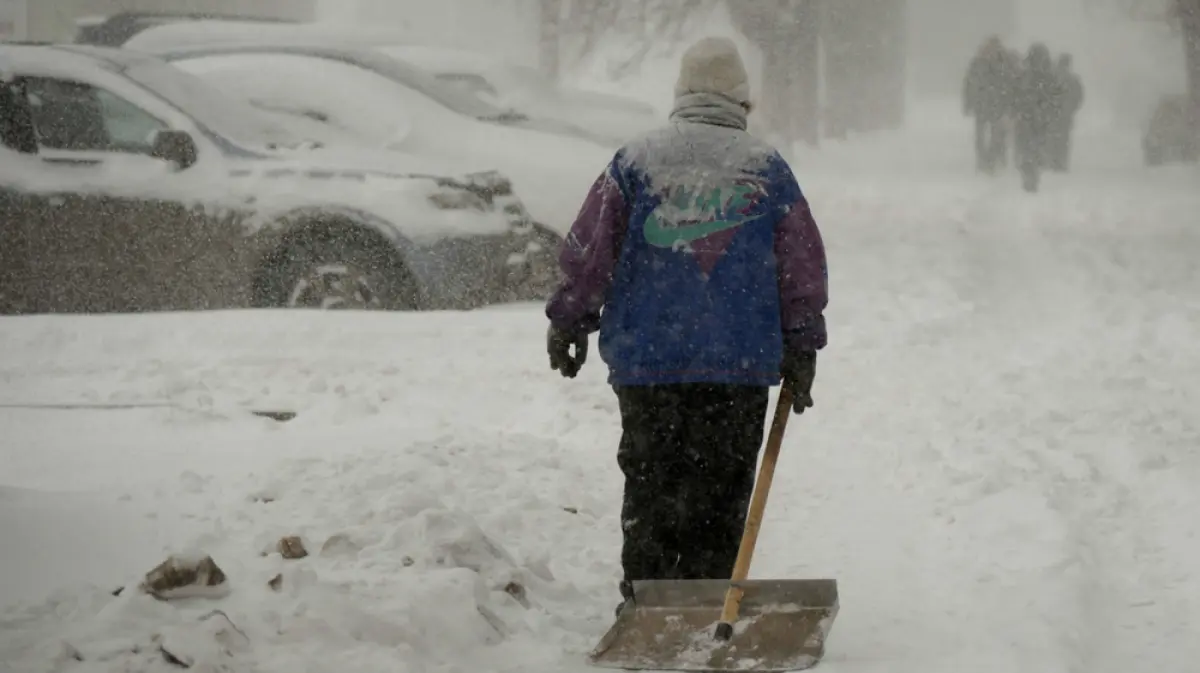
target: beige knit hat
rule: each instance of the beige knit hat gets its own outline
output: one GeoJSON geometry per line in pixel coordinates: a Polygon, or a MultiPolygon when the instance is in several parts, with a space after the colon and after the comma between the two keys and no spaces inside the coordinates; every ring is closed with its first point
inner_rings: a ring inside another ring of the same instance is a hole
{"type": "Polygon", "coordinates": [[[683,55],[679,77],[675,87],[675,97],[696,93],[713,93],[723,95],[738,103],[746,105],[750,104],[750,90],[748,74],[736,45],[732,40],[722,37],[708,37],[700,40],[687,49],[683,55]]]}

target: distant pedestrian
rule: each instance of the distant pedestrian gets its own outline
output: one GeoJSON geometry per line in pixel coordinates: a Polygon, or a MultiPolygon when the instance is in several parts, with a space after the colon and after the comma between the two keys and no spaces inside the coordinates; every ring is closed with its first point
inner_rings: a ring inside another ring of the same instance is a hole
{"type": "Polygon", "coordinates": [[[1064,172],[1068,171],[1070,167],[1072,140],[1076,117],[1082,106],[1084,98],[1084,91],[1081,79],[1072,69],[1072,58],[1070,54],[1062,54],[1057,61],[1055,71],[1059,81],[1060,88],[1050,135],[1050,148],[1049,167],[1053,170],[1064,172]]]}
{"type": "Polygon", "coordinates": [[[1004,160],[1007,153],[1007,116],[1011,110],[1014,86],[1017,76],[1012,67],[1012,62],[999,38],[993,35],[984,43],[970,63],[964,80],[962,99],[964,115],[974,117],[975,123],[975,150],[977,170],[992,174],[1004,160]]]}
{"type": "Polygon", "coordinates": [[[1030,47],[1024,64],[1016,113],[1016,146],[1023,187],[1028,191],[1035,192],[1039,190],[1041,173],[1049,164],[1052,154],[1051,143],[1059,102],[1062,97],[1062,87],[1051,60],[1049,51],[1045,45],[1038,43],[1030,47]]]}

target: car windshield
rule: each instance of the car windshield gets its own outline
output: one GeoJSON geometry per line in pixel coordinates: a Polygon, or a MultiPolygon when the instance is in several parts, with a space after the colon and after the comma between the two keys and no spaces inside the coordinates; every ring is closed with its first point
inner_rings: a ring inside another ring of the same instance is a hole
{"type": "Polygon", "coordinates": [[[402,83],[428,96],[446,107],[476,119],[505,122],[510,121],[515,122],[524,120],[524,116],[514,111],[494,105],[454,84],[442,81],[433,75],[406,62],[401,58],[387,53],[388,49],[380,49],[378,54],[372,53],[361,53],[356,55],[356,59],[363,65],[389,78],[402,83]]]}
{"type": "Polygon", "coordinates": [[[151,62],[138,64],[124,71],[128,77],[179,109],[211,132],[244,147],[263,149],[294,149],[306,146],[310,141],[280,123],[275,122],[249,103],[228,95],[197,77],[169,65],[151,62]]]}
{"type": "Polygon", "coordinates": [[[486,101],[485,96],[494,98],[499,96],[499,92],[482,76],[472,73],[442,72],[435,75],[438,80],[454,86],[486,101]]]}

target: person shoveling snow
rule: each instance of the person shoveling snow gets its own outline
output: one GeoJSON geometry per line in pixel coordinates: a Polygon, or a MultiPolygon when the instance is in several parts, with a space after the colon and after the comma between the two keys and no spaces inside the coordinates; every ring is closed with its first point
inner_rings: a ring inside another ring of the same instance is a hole
{"type": "Polygon", "coordinates": [[[826,345],[827,265],[821,235],[794,175],[778,151],[746,132],[751,105],[747,73],[734,43],[724,38],[705,38],[684,53],[669,126],[624,145],[593,184],[559,255],[565,279],[547,304],[549,363],[565,377],[574,378],[587,359],[589,333],[599,330],[599,349],[618,399],[623,431],[617,461],[625,477],[620,615],[639,599],[635,583],[651,580],[723,580],[729,585],[755,484],[755,470],[771,388],[782,381],[797,414],[810,407],[817,351],[826,345]]]}

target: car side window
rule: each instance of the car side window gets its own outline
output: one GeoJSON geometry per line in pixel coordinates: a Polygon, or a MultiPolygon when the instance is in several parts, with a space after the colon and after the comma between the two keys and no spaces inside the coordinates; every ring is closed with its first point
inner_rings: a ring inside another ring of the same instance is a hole
{"type": "Polygon", "coordinates": [[[0,72],[0,145],[21,153],[36,154],[38,148],[34,133],[24,90],[19,80],[5,79],[4,74],[0,72]]]}
{"type": "Polygon", "coordinates": [[[45,149],[84,151],[108,151],[149,154],[154,131],[168,128],[166,124],[129,102],[105,90],[83,83],[51,78],[27,78],[26,89],[39,147],[45,149]]]}
{"type": "Polygon", "coordinates": [[[102,89],[95,89],[96,95],[101,104],[105,128],[111,141],[116,147],[129,148],[147,152],[151,150],[155,132],[168,129],[167,125],[128,101],[102,89]]]}

